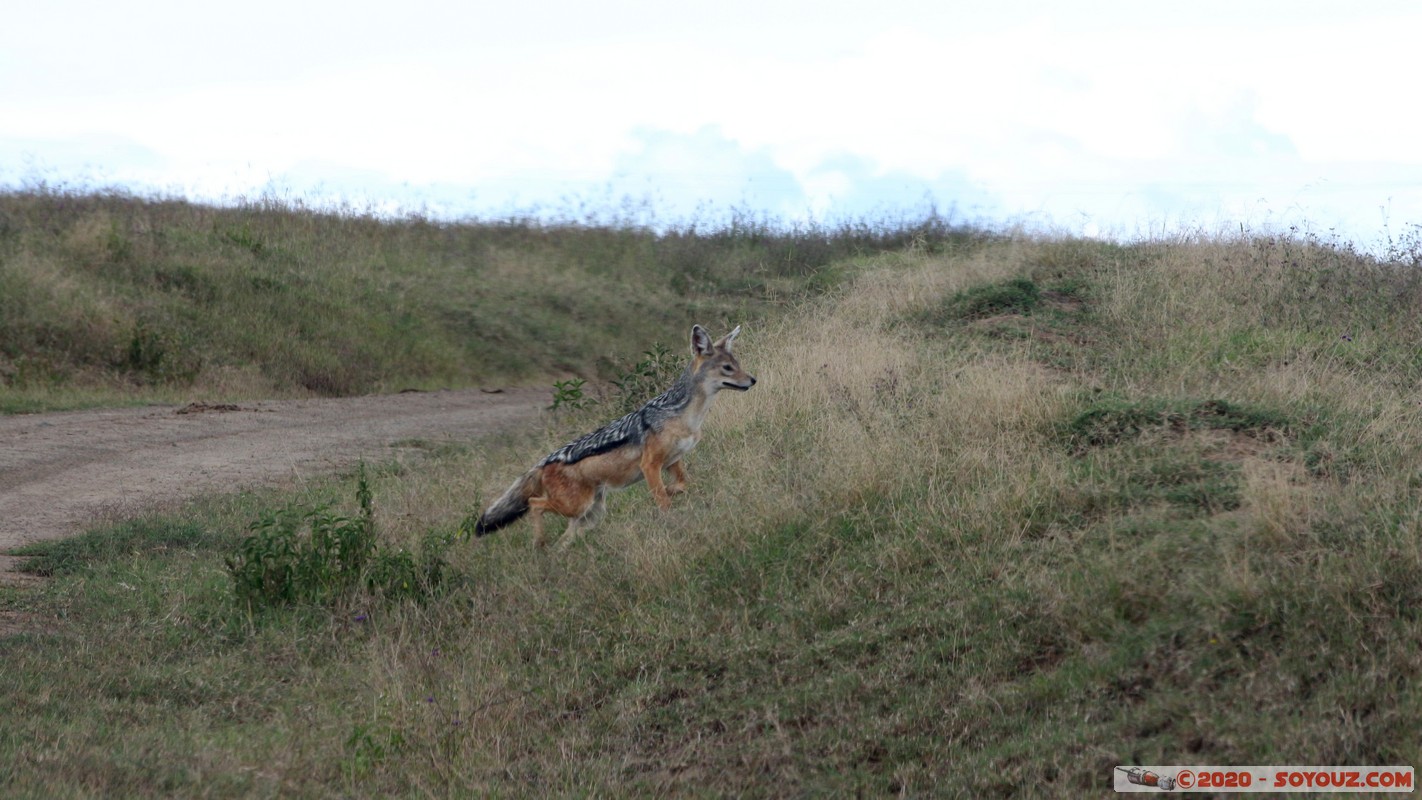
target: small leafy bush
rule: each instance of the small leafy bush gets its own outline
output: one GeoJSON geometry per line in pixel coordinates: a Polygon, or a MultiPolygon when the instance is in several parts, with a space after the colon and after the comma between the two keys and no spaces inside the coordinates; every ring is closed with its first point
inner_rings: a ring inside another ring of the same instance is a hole
{"type": "Polygon", "coordinates": [[[556,410],[560,408],[569,408],[575,410],[584,410],[597,404],[597,400],[587,394],[585,390],[586,380],[578,378],[555,382],[552,403],[548,410],[556,410]]]}
{"type": "Polygon", "coordinates": [[[684,369],[684,359],[661,343],[655,343],[652,348],[642,353],[642,358],[624,371],[613,383],[619,413],[625,414],[636,410],[648,401],[670,387],[684,369]]]}
{"type": "Polygon", "coordinates": [[[379,545],[374,519],[372,495],[362,463],[357,479],[358,516],[350,517],[335,515],[327,504],[305,509],[294,506],[264,514],[249,527],[253,533],[242,542],[236,555],[226,559],[236,601],[248,608],[302,604],[332,605],[360,590],[388,599],[423,599],[438,592],[450,572],[442,554],[452,537],[428,536],[418,557],[402,549],[394,552],[379,545]]]}
{"type": "Polygon", "coordinates": [[[117,360],[119,366],[135,378],[150,384],[165,384],[191,385],[202,368],[202,360],[193,350],[190,344],[181,335],[168,330],[159,330],[140,324],[133,329],[123,353],[117,360]]]}

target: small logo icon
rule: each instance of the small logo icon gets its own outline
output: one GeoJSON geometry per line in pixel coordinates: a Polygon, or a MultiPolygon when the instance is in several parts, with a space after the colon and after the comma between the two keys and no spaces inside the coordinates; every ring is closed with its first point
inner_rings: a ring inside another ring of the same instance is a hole
{"type": "Polygon", "coordinates": [[[1176,779],[1172,776],[1162,776],[1154,772],[1138,767],[1127,768],[1123,767],[1116,767],[1117,770],[1124,771],[1127,781],[1132,784],[1157,788],[1167,791],[1173,791],[1176,786],[1176,779]]]}

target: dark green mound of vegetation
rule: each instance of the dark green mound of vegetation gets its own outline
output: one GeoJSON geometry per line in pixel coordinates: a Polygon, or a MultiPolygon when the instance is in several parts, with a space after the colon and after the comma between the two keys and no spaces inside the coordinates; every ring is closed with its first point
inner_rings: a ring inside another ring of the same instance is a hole
{"type": "Polygon", "coordinates": [[[950,316],[962,319],[976,319],[998,314],[1029,314],[1038,306],[1042,295],[1035,282],[1027,278],[1015,278],[1003,283],[976,287],[962,291],[949,300],[945,309],[950,316]]]}

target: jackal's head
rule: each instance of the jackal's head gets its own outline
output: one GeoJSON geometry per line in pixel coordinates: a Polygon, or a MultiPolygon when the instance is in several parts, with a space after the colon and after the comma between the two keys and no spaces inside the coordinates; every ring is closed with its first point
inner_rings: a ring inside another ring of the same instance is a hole
{"type": "Polygon", "coordinates": [[[694,325],[691,336],[691,348],[693,356],[691,371],[696,380],[711,394],[725,388],[747,391],[756,384],[756,378],[743,370],[732,350],[734,341],[740,331],[740,325],[720,339],[713,342],[708,332],[699,325],[694,325]]]}

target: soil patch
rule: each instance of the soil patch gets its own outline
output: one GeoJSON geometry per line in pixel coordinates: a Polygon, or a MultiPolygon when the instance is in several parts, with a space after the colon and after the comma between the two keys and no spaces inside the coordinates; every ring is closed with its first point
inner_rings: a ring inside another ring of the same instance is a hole
{"type": "MultiPolygon", "coordinates": [[[[0,554],[32,542],[75,535],[99,520],[123,517],[204,494],[284,484],[300,477],[338,471],[361,460],[380,461],[403,442],[457,443],[530,422],[549,404],[548,389],[508,389],[497,393],[474,389],[349,398],[262,402],[248,406],[196,403],[176,409],[172,406],[0,416],[0,554]]],[[[27,577],[13,571],[17,558],[0,559],[0,582],[17,582],[27,577]]]]}

